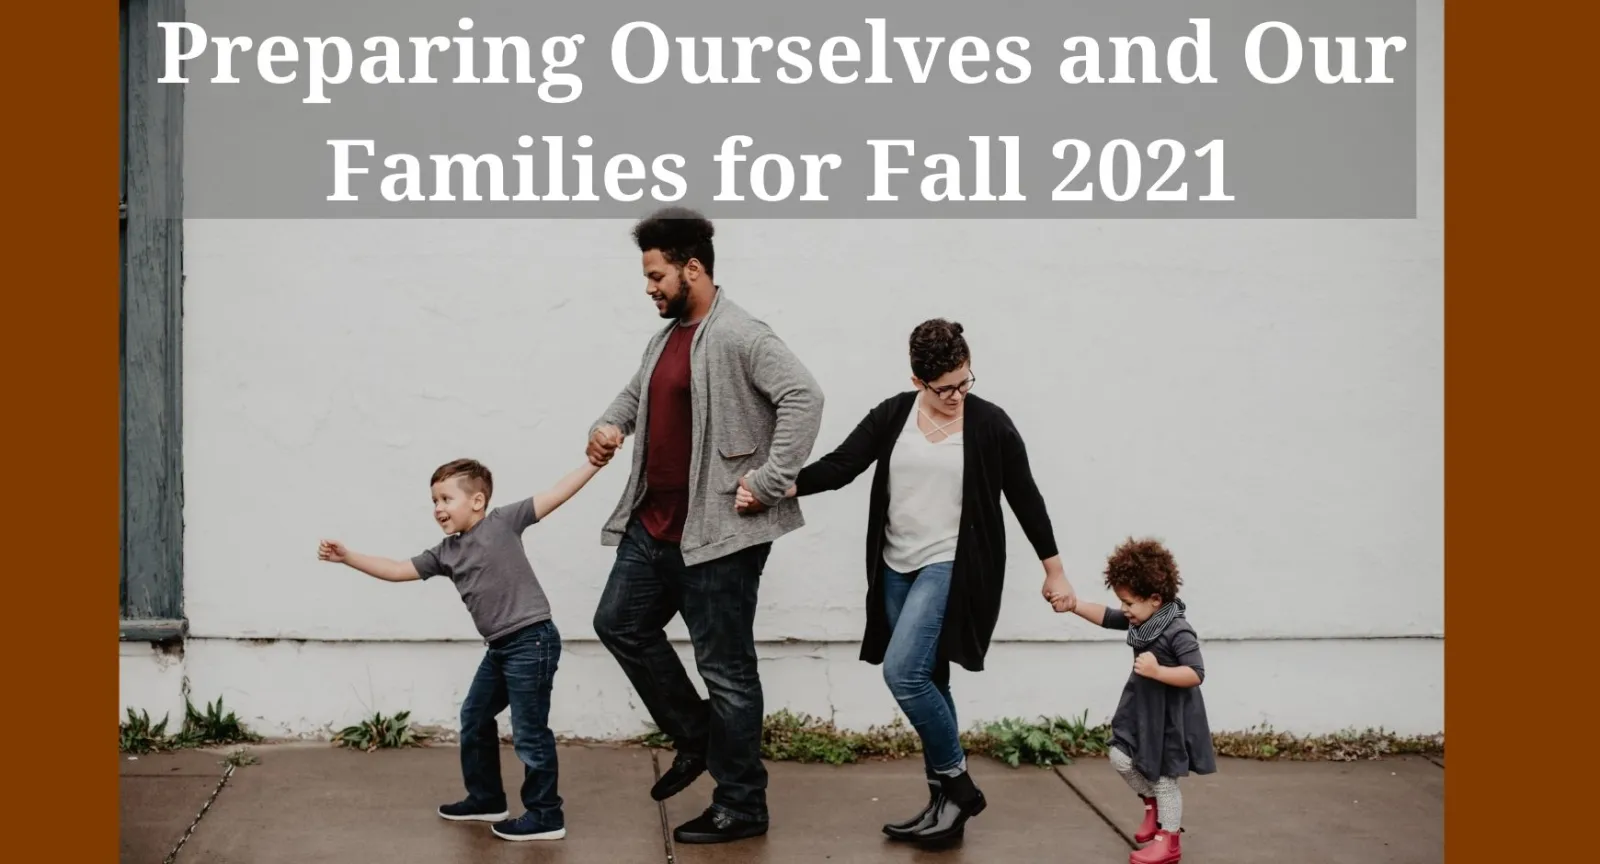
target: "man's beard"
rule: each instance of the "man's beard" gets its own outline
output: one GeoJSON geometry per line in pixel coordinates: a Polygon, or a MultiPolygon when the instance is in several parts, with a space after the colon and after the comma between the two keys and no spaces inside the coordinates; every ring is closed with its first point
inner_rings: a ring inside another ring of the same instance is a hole
{"type": "Polygon", "coordinates": [[[689,300],[689,287],[681,273],[678,279],[678,293],[668,300],[660,315],[664,319],[677,319],[682,318],[687,308],[689,300]]]}

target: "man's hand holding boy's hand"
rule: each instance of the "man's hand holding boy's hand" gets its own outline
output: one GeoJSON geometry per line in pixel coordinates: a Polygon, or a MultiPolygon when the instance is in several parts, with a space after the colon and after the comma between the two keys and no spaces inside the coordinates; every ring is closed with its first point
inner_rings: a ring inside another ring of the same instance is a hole
{"type": "Polygon", "coordinates": [[[586,454],[591,464],[597,467],[603,467],[610,461],[623,442],[624,437],[620,429],[612,425],[604,425],[593,430],[587,444],[586,454]]]}

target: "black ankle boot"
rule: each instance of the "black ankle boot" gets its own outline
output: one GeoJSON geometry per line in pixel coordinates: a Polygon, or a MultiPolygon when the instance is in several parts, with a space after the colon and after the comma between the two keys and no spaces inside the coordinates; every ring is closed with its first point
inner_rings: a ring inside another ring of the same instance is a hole
{"type": "Polygon", "coordinates": [[[927,780],[929,788],[929,800],[921,811],[909,819],[898,823],[887,824],[881,829],[892,840],[910,840],[914,832],[928,825],[936,811],[940,796],[940,783],[935,775],[930,775],[927,780]]]}
{"type": "Polygon", "coordinates": [[[941,778],[939,793],[930,816],[921,827],[910,833],[909,839],[922,843],[938,843],[963,836],[965,823],[986,809],[986,800],[982,793],[974,784],[969,772],[964,771],[957,776],[941,778]]]}

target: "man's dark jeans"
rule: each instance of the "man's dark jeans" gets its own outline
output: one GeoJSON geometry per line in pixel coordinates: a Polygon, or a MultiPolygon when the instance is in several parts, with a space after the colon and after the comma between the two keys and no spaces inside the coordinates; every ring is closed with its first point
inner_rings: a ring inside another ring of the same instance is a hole
{"type": "Polygon", "coordinates": [[[762,544],[701,564],[686,568],[677,544],[655,540],[634,518],[626,530],[594,618],[595,633],[620,664],[660,730],[672,738],[680,752],[703,755],[716,786],[712,805],[734,817],[756,821],[767,820],[767,772],[760,755],[764,706],[753,629],[759,583],[772,544],[762,544]],[[681,612],[694,648],[698,668],[710,698],[702,701],[665,633],[665,624],[681,612]]]}
{"type": "Polygon", "coordinates": [[[560,635],[552,620],[527,626],[490,644],[462,704],[460,754],[465,785],[470,800],[494,810],[505,809],[506,796],[501,774],[500,743],[496,717],[509,706],[515,752],[525,768],[520,798],[527,811],[533,812],[547,830],[564,827],[563,801],[558,792],[558,763],[554,736],[548,725],[553,678],[559,665],[562,648],[560,635]]]}

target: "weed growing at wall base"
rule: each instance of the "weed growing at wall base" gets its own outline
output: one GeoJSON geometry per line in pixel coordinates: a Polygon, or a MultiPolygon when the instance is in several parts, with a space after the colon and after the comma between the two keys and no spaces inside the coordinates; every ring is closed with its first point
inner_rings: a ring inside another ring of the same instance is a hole
{"type": "Polygon", "coordinates": [[[1324,736],[1300,737],[1276,731],[1265,725],[1238,732],[1214,732],[1213,741],[1218,755],[1259,760],[1316,761],[1355,761],[1402,755],[1441,756],[1444,751],[1444,738],[1442,734],[1416,736],[1397,736],[1382,729],[1348,730],[1324,736]]]}
{"type": "MultiPolygon", "coordinates": [[[[901,759],[921,754],[921,740],[899,715],[888,725],[872,727],[863,732],[841,730],[832,722],[785,710],[767,716],[763,725],[762,755],[768,760],[841,765],[867,760],[901,759]]],[[[1012,718],[988,724],[962,735],[963,746],[970,752],[984,754],[1016,767],[1024,763],[1043,766],[1069,763],[1078,756],[1103,754],[1109,745],[1109,727],[1088,725],[1086,711],[1080,719],[1042,718],[1040,724],[1012,718]]],[[[655,729],[630,741],[631,744],[670,750],[672,739],[655,729]]]]}
{"type": "Polygon", "coordinates": [[[340,730],[333,738],[333,744],[370,753],[379,749],[391,749],[421,746],[428,736],[412,727],[409,720],[409,711],[403,711],[391,716],[385,716],[377,712],[370,718],[340,730]]]}
{"type": "MultiPolygon", "coordinates": [[[[785,710],[767,716],[763,725],[762,755],[767,760],[837,765],[920,756],[921,741],[900,715],[889,724],[860,732],[840,729],[831,721],[785,710]]],[[[1267,761],[1354,761],[1406,755],[1443,756],[1444,735],[1399,736],[1383,729],[1349,730],[1321,736],[1297,736],[1263,725],[1236,732],[1215,732],[1212,737],[1218,756],[1267,761]]],[[[1075,719],[1040,717],[1037,721],[1011,717],[981,724],[961,736],[965,750],[1017,767],[1066,765],[1079,758],[1104,756],[1112,742],[1109,724],[1090,725],[1086,711],[1075,719]]],[[[138,754],[263,741],[263,737],[249,730],[219,699],[199,710],[187,702],[183,730],[168,735],[169,717],[153,723],[147,712],[126,708],[127,720],[119,724],[119,747],[122,753],[138,754]]],[[[389,716],[379,713],[339,731],[331,738],[334,745],[367,752],[421,746],[436,738],[448,738],[412,725],[408,710],[389,716]]],[[[654,729],[625,743],[659,749],[672,749],[671,738],[654,729]]],[[[229,764],[248,765],[257,761],[247,749],[238,749],[228,756],[229,764]]]]}
{"type": "MultiPolygon", "coordinates": [[[[784,710],[768,716],[764,722],[762,753],[767,760],[842,765],[861,761],[905,758],[921,754],[921,741],[899,715],[892,723],[859,732],[838,729],[833,722],[784,710]]],[[[1381,730],[1349,730],[1328,735],[1300,737],[1259,725],[1240,732],[1214,732],[1213,741],[1219,756],[1266,761],[1356,761],[1402,755],[1443,756],[1444,735],[1400,736],[1381,730]]],[[[1044,767],[1069,764],[1079,758],[1105,756],[1112,742],[1109,724],[1090,725],[1087,712],[1074,719],[1041,717],[1036,722],[1020,718],[1007,718],[983,724],[961,736],[967,752],[984,755],[1014,767],[1025,765],[1044,767]]],[[[655,729],[627,743],[659,749],[672,749],[672,739],[655,729]]]]}
{"type": "Polygon", "coordinates": [[[920,740],[898,715],[889,726],[873,727],[864,732],[841,731],[831,722],[785,710],[769,716],[764,721],[762,749],[763,757],[775,761],[791,761],[809,763],[844,764],[866,759],[888,759],[901,758],[921,752],[920,740]]]}
{"type": "Polygon", "coordinates": [[[1041,717],[1037,724],[1012,717],[984,725],[982,729],[963,736],[963,743],[968,751],[982,753],[1014,767],[1024,763],[1044,767],[1071,763],[1075,757],[1105,755],[1111,744],[1110,728],[1106,725],[1089,726],[1086,712],[1077,720],[1041,717]]]}
{"type": "Polygon", "coordinates": [[[224,711],[223,701],[220,696],[214,703],[206,704],[203,712],[186,699],[184,723],[181,731],[172,736],[166,732],[171,716],[165,716],[158,722],[152,723],[147,711],[136,711],[130,707],[126,709],[126,721],[119,724],[119,750],[124,753],[137,754],[203,747],[260,742],[262,737],[249,730],[232,711],[224,711]]]}
{"type": "Polygon", "coordinates": [[[247,729],[232,711],[224,712],[221,696],[214,703],[206,704],[204,713],[196,710],[194,706],[186,701],[184,729],[180,736],[191,746],[208,746],[259,742],[262,737],[247,729]]]}
{"type": "Polygon", "coordinates": [[[119,750],[124,753],[140,754],[173,749],[174,738],[165,734],[169,719],[165,717],[158,723],[152,724],[147,711],[136,712],[132,707],[126,709],[127,721],[119,724],[120,741],[119,750]]]}

